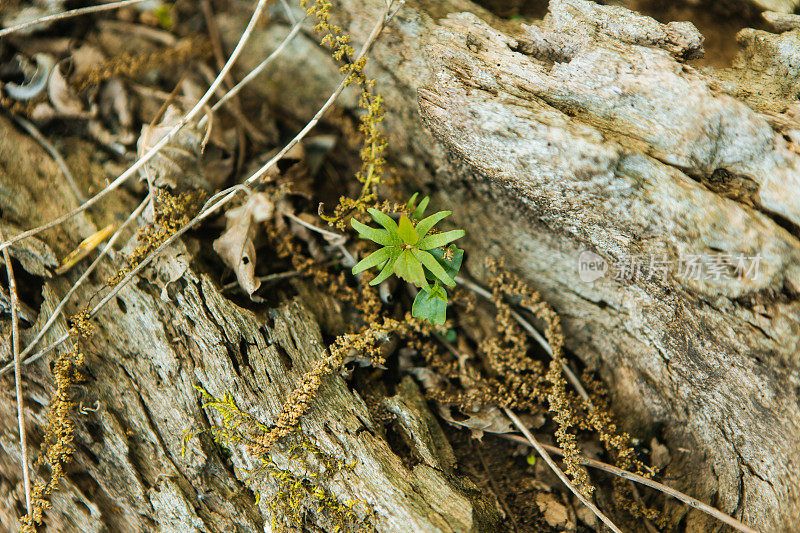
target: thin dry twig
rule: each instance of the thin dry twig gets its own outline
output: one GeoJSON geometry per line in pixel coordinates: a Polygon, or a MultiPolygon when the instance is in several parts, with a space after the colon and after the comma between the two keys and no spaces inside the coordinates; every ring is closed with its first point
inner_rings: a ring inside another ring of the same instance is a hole
{"type": "Polygon", "coordinates": [[[232,66],[240,54],[251,35],[269,0],[258,0],[252,16],[228,60],[214,81],[195,105],[168,133],[118,177],[98,193],[76,208],[42,225],[23,232],[12,238],[0,244],[0,250],[4,249],[16,242],[34,235],[58,225],[90,207],[118,187],[137,172],[140,168],[156,155],[183,127],[194,119],[201,111],[206,109],[206,104],[226,77],[232,66]]]}
{"type": "MultiPolygon", "coordinates": [[[[737,520],[714,508],[694,498],[663,484],[642,476],[603,462],[584,457],[579,457],[575,460],[580,464],[601,470],[631,481],[647,486],[673,497],[694,508],[710,515],[744,533],[759,533],[759,531],[743,524],[737,520]]],[[[531,445],[528,439],[514,435],[503,434],[497,436],[516,442],[531,445]]],[[[564,452],[557,447],[539,444],[545,449],[551,453],[563,456],[564,452]]]]}
{"type": "MultiPolygon", "coordinates": [[[[242,191],[264,175],[313,129],[327,110],[335,101],[347,85],[349,77],[347,75],[326,102],[304,128],[281,150],[269,161],[256,171],[241,184],[230,188],[215,195],[207,201],[200,213],[166,240],[135,267],[91,310],[89,315],[93,316],[135,276],[168,246],[197,224],[211,215],[233,198],[238,192],[242,191]],[[208,203],[224,194],[222,198],[211,205],[208,203]]],[[[385,15],[376,24],[357,57],[356,61],[363,57],[377,38],[383,28],[397,11],[392,9],[392,2],[390,2],[385,15]]]]}
{"type": "Polygon", "coordinates": [[[318,233],[322,235],[333,245],[340,245],[347,241],[347,236],[321,228],[307,222],[290,212],[285,212],[281,214],[287,217],[304,227],[310,230],[318,233]]]}
{"type": "Polygon", "coordinates": [[[354,265],[357,261],[347,249],[344,245],[347,240],[346,236],[318,227],[303,220],[290,212],[286,212],[282,214],[304,227],[320,234],[333,246],[337,248],[342,254],[345,260],[346,264],[354,265]]]}
{"type": "Polygon", "coordinates": [[[53,144],[29,121],[22,117],[14,115],[13,117],[16,122],[48,152],[55,161],[64,175],[67,182],[79,202],[85,202],[86,198],[77,185],[74,178],[63,157],[53,144]]]}
{"type": "MultiPolygon", "coordinates": [[[[150,194],[143,201],[129,216],[111,237],[106,245],[95,260],[91,264],[81,275],[64,296],[54,310],[49,318],[37,333],[33,340],[29,343],[19,357],[23,358],[34,349],[37,344],[57,319],[66,304],[75,292],[96,268],[102,260],[113,248],[114,244],[128,225],[138,218],[149,202],[150,194]]],[[[12,367],[11,363],[0,369],[0,376],[5,375],[12,367]]],[[[27,359],[23,362],[28,365],[42,356],[27,359]]]]}
{"type": "Polygon", "coordinates": [[[290,22],[290,23],[294,24],[298,22],[291,9],[286,0],[280,0],[280,2],[285,11],[290,22]]]}
{"type": "MultiPolygon", "coordinates": [[[[288,279],[302,275],[302,273],[293,269],[292,271],[281,272],[257,277],[255,278],[262,283],[266,283],[288,279]]],[[[240,287],[239,281],[234,281],[221,287],[220,291],[228,291],[240,287]]]]}
{"type": "Polygon", "coordinates": [[[102,4],[75,9],[42,17],[0,30],[0,37],[37,25],[87,14],[117,9],[145,1],[146,0],[121,0],[121,1],[102,4]]]}
{"type": "MultiPolygon", "coordinates": [[[[20,443],[22,454],[23,481],[27,511],[29,515],[32,509],[31,502],[31,488],[28,467],[28,460],[27,439],[24,421],[24,403],[22,391],[21,358],[19,352],[18,296],[10,253],[7,249],[3,251],[3,256],[6,266],[11,304],[12,327],[11,336],[11,349],[13,354],[15,375],[15,386],[20,443]]],[[[5,238],[0,228],[0,239],[5,238]]]]}
{"type": "Polygon", "coordinates": [[[513,412],[506,407],[502,407],[505,413],[525,436],[530,444],[539,454],[553,471],[578,499],[596,515],[607,526],[616,533],[622,533],[612,521],[607,517],[573,485],[564,473],[550,456],[547,451],[533,436],[527,428],[513,412]]]}
{"type": "MultiPolygon", "coordinates": [[[[239,192],[247,190],[249,185],[259,179],[265,174],[290,150],[305,137],[312,128],[316,125],[327,110],[331,106],[347,85],[349,74],[340,84],[307,125],[280,151],[270,160],[242,183],[219,192],[211,197],[196,216],[167,239],[138,264],[88,313],[91,318],[123,288],[146,266],[168,246],[197,224],[210,216],[229,201],[239,192]]],[[[401,0],[393,10],[394,2],[390,1],[383,17],[377,22],[358,55],[356,61],[364,56],[377,38],[381,31],[405,2],[401,0]]],[[[42,350],[24,361],[27,364],[40,358],[59,346],[69,338],[69,334],[65,334],[42,350]]],[[[11,242],[7,241],[3,246],[8,246],[11,242]]]]}
{"type": "MultiPolygon", "coordinates": [[[[244,129],[254,141],[261,143],[266,142],[267,137],[255,126],[249,120],[242,111],[241,104],[238,98],[234,98],[229,111],[235,120],[239,138],[239,155],[237,163],[237,170],[241,168],[245,153],[244,148],[245,134],[244,129]]],[[[218,68],[222,68],[225,62],[224,51],[214,16],[213,8],[210,0],[201,0],[201,6],[216,62],[218,68]]],[[[218,94],[221,98],[234,84],[230,73],[225,80],[227,86],[218,88],[218,94]]],[[[207,78],[214,79],[213,73],[209,72],[207,78]]],[[[207,111],[203,118],[208,117],[211,113],[207,111]]],[[[201,63],[201,67],[206,66],[201,63]]]]}
{"type": "MultiPolygon", "coordinates": [[[[261,73],[286,47],[302,28],[302,21],[296,23],[290,32],[273,52],[251,71],[240,81],[220,98],[211,108],[211,113],[215,112],[238,94],[241,90],[261,73]]],[[[205,114],[197,124],[201,129],[209,119],[209,114],[205,114]]]]}

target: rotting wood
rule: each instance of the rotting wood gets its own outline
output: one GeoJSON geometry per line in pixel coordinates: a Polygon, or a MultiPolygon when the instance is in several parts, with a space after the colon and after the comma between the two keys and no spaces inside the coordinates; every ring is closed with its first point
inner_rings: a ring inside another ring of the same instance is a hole
{"type": "MultiPolygon", "coordinates": [[[[203,408],[198,385],[219,398],[231,390],[239,407],[266,425],[275,421],[286,398],[312,364],[326,353],[316,320],[299,301],[290,301],[271,311],[251,312],[232,304],[206,276],[195,272],[184,259],[196,252],[179,243],[169,255],[179,261],[157,261],[140,282],[127,287],[99,314],[97,331],[86,351],[86,381],[77,392],[75,455],[69,475],[55,494],[46,517],[47,531],[263,531],[272,521],[269,504],[282,498],[279,483],[271,476],[249,473],[259,462],[244,448],[230,449],[230,458],[223,457],[220,447],[205,434],[186,440],[186,454],[181,454],[186,429],[203,429],[220,422],[213,408],[203,408]],[[181,278],[164,286],[175,268],[185,269],[181,278]]],[[[453,472],[452,452],[444,441],[440,449],[421,441],[421,451],[410,450],[423,460],[410,468],[377,433],[365,403],[337,376],[326,377],[317,401],[300,425],[300,438],[313,452],[287,463],[288,453],[279,447],[272,456],[274,463],[291,474],[318,482],[338,506],[354,500],[354,509],[379,531],[490,531],[499,517],[471,482],[453,472]],[[332,463],[342,466],[335,472],[328,472],[332,463]]],[[[52,198],[74,201],[43,150],[1,118],[0,207],[9,222],[29,227],[70,206],[51,203],[52,198]]],[[[19,457],[13,402],[2,402],[0,467],[2,499],[11,502],[21,488],[19,457]]],[[[51,383],[48,357],[25,369],[27,414],[33,449],[39,447],[51,383]]],[[[51,244],[61,256],[96,227],[85,213],[61,228],[51,244]]],[[[67,288],[72,274],[45,283],[37,325],[23,333],[23,343],[29,340],[67,288]]],[[[424,403],[397,400],[396,405],[405,419],[437,424],[424,403]]],[[[24,258],[29,272],[52,265],[52,251],[44,239],[24,258]]],[[[331,531],[336,525],[326,513],[315,513],[312,507],[301,511],[307,524],[331,531]]],[[[114,273],[106,263],[93,284],[78,291],[76,302],[84,301],[97,291],[98,281],[114,273]]],[[[15,528],[14,506],[1,506],[0,522],[15,528]]],[[[41,342],[48,343],[67,331],[62,318],[41,342]]],[[[111,204],[114,209],[131,209],[134,205],[111,204]]],[[[289,517],[279,513],[278,524],[289,517]]],[[[429,426],[434,435],[442,430],[429,426]]]]}
{"type": "MultiPolygon", "coordinates": [[[[683,491],[716,505],[758,529],[789,532],[800,520],[800,462],[800,408],[798,404],[800,324],[800,113],[794,100],[799,82],[800,33],[744,29],[738,36],[742,51],[730,68],[693,68],[690,59],[702,53],[702,35],[689,23],[662,24],[630,12],[581,0],[551,0],[547,19],[528,27],[502,22],[469,1],[410,1],[375,47],[370,67],[385,97],[392,167],[407,191],[421,188],[453,212],[456,226],[467,228],[468,269],[479,278],[492,275],[479,267],[481,254],[497,257],[540,289],[563,317],[567,347],[610,384],[617,413],[632,434],[645,439],[659,431],[674,454],[667,473],[683,491]],[[578,257],[587,249],[609,265],[634,257],[667,261],[671,269],[666,279],[606,279],[586,284],[577,273],[578,257]],[[678,271],[684,259],[703,256],[758,258],[759,275],[699,279],[678,271]]],[[[263,95],[284,94],[274,88],[292,83],[292,99],[271,103],[303,117],[315,93],[333,77],[325,54],[299,38],[291,52],[264,74],[263,95]]],[[[381,9],[382,1],[339,0],[334,14],[357,43],[364,38],[366,25],[381,9]]],[[[670,505],[672,523],[683,520],[689,531],[707,531],[714,524],[680,504],[670,505]]],[[[268,50],[289,28],[271,27],[253,39],[268,50]]],[[[235,35],[238,26],[229,16],[220,24],[235,35]]],[[[245,52],[243,69],[256,65],[250,52],[245,52]]]]}

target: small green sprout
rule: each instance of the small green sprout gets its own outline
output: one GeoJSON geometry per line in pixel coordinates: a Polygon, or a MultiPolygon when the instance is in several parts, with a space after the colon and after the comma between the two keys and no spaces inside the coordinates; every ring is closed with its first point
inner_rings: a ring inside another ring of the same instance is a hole
{"type": "Polygon", "coordinates": [[[172,13],[173,9],[173,3],[165,3],[153,9],[153,13],[160,27],[167,30],[172,30],[175,23],[172,13]]]}
{"type": "Polygon", "coordinates": [[[442,284],[448,287],[455,287],[454,279],[461,266],[464,252],[451,243],[465,235],[464,230],[453,230],[440,233],[432,232],[434,225],[450,215],[452,211],[441,211],[423,218],[430,197],[426,197],[415,207],[416,193],[408,203],[408,211],[412,212],[411,218],[403,213],[397,222],[387,214],[372,208],[368,209],[368,213],[383,229],[373,228],[351,218],[351,224],[361,237],[383,246],[356,264],[352,272],[356,274],[377,266],[381,271],[369,284],[374,285],[381,283],[393,274],[421,288],[412,307],[413,316],[431,321],[436,324],[444,324],[446,317],[447,294],[442,284]]]}

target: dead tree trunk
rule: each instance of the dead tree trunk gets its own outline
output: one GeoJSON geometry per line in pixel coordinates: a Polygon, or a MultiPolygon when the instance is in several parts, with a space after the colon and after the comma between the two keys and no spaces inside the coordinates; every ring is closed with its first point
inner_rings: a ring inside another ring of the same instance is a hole
{"type": "MultiPolygon", "coordinates": [[[[742,51],[731,69],[695,69],[689,60],[702,54],[703,38],[690,23],[662,24],[629,11],[580,0],[550,0],[550,15],[539,25],[513,27],[464,0],[428,2],[410,0],[375,47],[371,66],[390,109],[386,121],[399,182],[433,193],[440,205],[453,210],[469,241],[469,270],[480,277],[492,276],[480,268],[482,255],[498,257],[544,292],[564,318],[568,347],[611,385],[617,413],[634,436],[648,437],[657,431],[666,437],[673,456],[668,475],[679,487],[766,531],[790,530],[800,523],[800,407],[798,403],[800,327],[800,128],[798,103],[800,29],[777,34],[747,28],[738,35],[742,51]],[[588,283],[580,278],[577,261],[584,250],[601,265],[616,265],[603,277],[588,283]],[[731,265],[719,272],[719,260],[757,257],[759,272],[739,276],[731,265]],[[637,276],[623,269],[634,258],[645,263],[637,276]],[[682,267],[693,262],[703,263],[700,277],[682,267]]],[[[294,89],[288,107],[305,101],[308,114],[320,99],[308,94],[305,73],[337,79],[324,53],[303,40],[263,78],[264,97],[275,94],[274,87],[289,83],[294,89]]],[[[384,1],[340,0],[336,15],[359,42],[383,8],[384,1]]],[[[705,531],[714,526],[679,505],[672,516],[694,531],[705,531]]],[[[259,55],[286,31],[273,28],[263,34],[259,55]]],[[[229,19],[221,21],[229,28],[242,27],[229,19]]],[[[783,30],[799,26],[790,18],[783,30]]]]}
{"type": "MultiPolygon", "coordinates": [[[[58,532],[251,532],[301,528],[326,531],[350,530],[344,526],[366,524],[380,531],[492,531],[498,520],[497,513],[472,482],[454,472],[455,454],[411,378],[398,385],[397,394],[385,400],[385,408],[399,417],[401,436],[417,461],[408,465],[388,444],[362,399],[338,375],[326,377],[311,409],[301,420],[299,432],[272,453],[270,464],[260,464],[244,445],[221,449],[207,433],[195,435],[196,431],[226,425],[218,410],[206,404],[197,387],[222,400],[229,391],[239,408],[267,426],[275,423],[290,392],[299,386],[301,377],[327,353],[317,321],[300,300],[288,301],[276,309],[256,313],[240,308],[223,296],[209,277],[190,265],[197,251],[180,244],[168,251],[139,281],[125,288],[97,317],[97,330],[86,350],[85,381],[75,388],[75,456],[47,511],[44,530],[58,532]]],[[[33,227],[77,205],[54,164],[37,144],[3,118],[0,122],[0,207],[5,235],[14,236],[20,227],[33,227]]],[[[24,298],[31,305],[22,318],[36,323],[22,332],[22,345],[26,345],[79,274],[47,279],[57,260],[119,213],[131,212],[130,197],[123,190],[117,200],[92,215],[79,215],[46,238],[53,248],[34,238],[11,248],[24,298]]],[[[0,531],[17,531],[17,518],[25,512],[16,502],[24,502],[12,375],[4,377],[5,402],[0,403],[0,500],[0,531]]],[[[32,458],[37,456],[46,423],[48,401],[54,388],[51,357],[45,357],[24,370],[27,431],[32,458]]],[[[68,314],[80,311],[117,267],[105,266],[74,299],[68,314]]],[[[3,361],[8,362],[10,320],[0,321],[3,361]]],[[[68,331],[63,317],[41,342],[44,347],[68,331]]],[[[90,164],[82,176],[102,188],[103,172],[93,173],[90,164]]],[[[8,314],[5,297],[0,302],[4,316],[8,314]]]]}
{"type": "MultiPolygon", "coordinates": [[[[618,417],[635,437],[664,436],[673,457],[666,476],[674,485],[765,531],[790,531],[800,520],[800,408],[798,404],[800,319],[800,126],[796,104],[800,30],[777,34],[746,29],[740,36],[743,52],[732,69],[697,71],[687,61],[702,50],[702,37],[688,24],[661,25],[652,20],[580,0],[551,0],[551,15],[540,25],[516,29],[463,0],[409,1],[375,47],[371,66],[387,102],[392,165],[401,182],[425,189],[468,230],[471,273],[486,278],[480,256],[497,256],[546,295],[563,317],[568,348],[609,383],[618,417]],[[636,277],[606,275],[588,283],[578,274],[578,257],[587,249],[599,264],[618,265],[630,257],[664,259],[666,277],[653,276],[649,263],[636,277]],[[718,255],[760,257],[758,275],[697,277],[671,268],[689,256],[705,257],[705,273],[718,255]]],[[[230,448],[226,457],[207,435],[190,441],[182,454],[183,431],[221,423],[214,409],[205,407],[196,384],[218,397],[232,390],[240,407],[267,425],[276,419],[285,396],[324,351],[316,320],[298,300],[259,315],[230,303],[191,260],[196,251],[180,246],[101,314],[87,357],[88,386],[80,390],[76,459],[47,516],[50,531],[261,531],[298,513],[308,528],[333,529],[332,514],[280,506],[288,490],[279,477],[247,475],[254,467],[245,449],[230,448]]],[[[332,508],[350,501],[381,531],[492,531],[498,518],[469,482],[453,473],[453,452],[410,381],[386,405],[403,416],[406,441],[420,464],[406,466],[378,433],[364,402],[336,376],[325,379],[322,395],[300,426],[308,447],[273,454],[274,465],[303,486],[313,473],[332,508]]],[[[6,234],[44,222],[74,206],[45,152],[3,119],[0,123],[0,206],[6,234]]],[[[47,281],[46,270],[91,232],[131,207],[124,193],[118,202],[77,218],[45,238],[13,249],[29,294],[42,293],[36,330],[77,274],[47,281]]],[[[313,110],[338,81],[338,70],[310,36],[299,38],[255,88],[293,115],[313,110]]],[[[8,394],[0,409],[3,453],[0,457],[1,522],[13,529],[22,487],[13,402],[8,394]]],[[[34,446],[41,440],[47,399],[53,386],[47,357],[25,371],[29,434],[34,446]]],[[[385,0],[341,0],[334,12],[358,43],[385,7],[385,0]]],[[[287,30],[272,23],[256,40],[241,68],[252,68],[287,30]]],[[[671,513],[691,531],[707,531],[716,525],[678,504],[671,513]]],[[[107,267],[76,299],[86,302],[112,269],[107,267]]],[[[218,23],[238,37],[243,21],[227,14],[218,23]]],[[[67,329],[63,320],[43,342],[52,341],[67,329]]],[[[102,173],[86,172],[94,187],[102,187],[102,173]]],[[[356,105],[352,94],[342,99],[345,107],[356,105]]]]}

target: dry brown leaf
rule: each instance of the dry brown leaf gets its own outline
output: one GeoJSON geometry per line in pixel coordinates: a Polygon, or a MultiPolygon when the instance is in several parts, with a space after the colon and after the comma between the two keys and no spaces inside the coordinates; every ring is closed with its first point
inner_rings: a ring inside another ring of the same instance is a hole
{"type": "Polygon", "coordinates": [[[484,432],[499,434],[507,433],[516,431],[510,420],[496,407],[491,407],[480,411],[474,414],[465,420],[456,420],[452,415],[448,406],[439,406],[439,415],[448,422],[454,425],[469,428],[474,438],[481,440],[484,432]]]}
{"type": "Polygon", "coordinates": [[[87,43],[84,43],[71,50],[70,57],[72,65],[71,79],[75,80],[84,76],[102,64],[107,58],[98,47],[87,43]]]}
{"type": "Polygon", "coordinates": [[[552,527],[557,528],[564,528],[569,526],[569,514],[566,506],[557,500],[553,494],[541,493],[536,495],[536,504],[544,516],[545,521],[552,527]]]}
{"type": "Polygon", "coordinates": [[[84,111],[84,107],[82,102],[73,89],[62,72],[65,62],[63,61],[58,63],[52,71],[48,83],[48,92],[51,103],[59,117],[80,117],[85,118],[91,116],[84,111]]]}
{"type": "Polygon", "coordinates": [[[214,249],[228,266],[232,268],[236,274],[239,285],[248,295],[252,295],[260,286],[261,282],[255,278],[255,249],[253,238],[258,224],[270,219],[274,212],[274,204],[270,196],[264,193],[252,193],[243,206],[229,210],[226,214],[226,230],[213,244],[214,249]]]}
{"type": "MultiPolygon", "coordinates": [[[[208,189],[208,185],[203,178],[200,160],[204,134],[188,123],[143,167],[142,172],[151,188],[160,188],[167,187],[177,190],[195,189],[199,188],[208,189]]],[[[158,124],[144,126],[137,144],[138,156],[141,157],[171,131],[180,121],[185,114],[176,106],[170,105],[166,110],[162,119],[158,124]]]]}
{"type": "Polygon", "coordinates": [[[122,81],[118,79],[111,79],[106,82],[101,89],[99,97],[99,104],[101,112],[104,118],[109,121],[116,121],[125,131],[132,127],[134,123],[134,119],[132,111],[132,105],[126,89],[122,81]]]}

